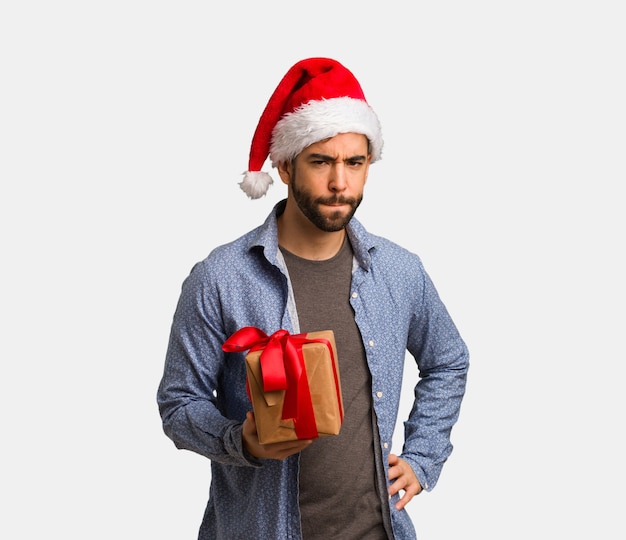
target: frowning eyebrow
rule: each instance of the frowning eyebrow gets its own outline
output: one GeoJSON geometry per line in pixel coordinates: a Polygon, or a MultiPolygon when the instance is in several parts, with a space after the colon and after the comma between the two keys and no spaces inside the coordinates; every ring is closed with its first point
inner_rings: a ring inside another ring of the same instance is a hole
{"type": "MultiPolygon", "coordinates": [[[[312,153],[307,156],[307,160],[317,161],[334,162],[338,162],[337,157],[319,153],[312,153]]],[[[365,161],[367,158],[367,156],[361,155],[355,155],[345,159],[344,162],[352,162],[352,163],[365,161]]]]}

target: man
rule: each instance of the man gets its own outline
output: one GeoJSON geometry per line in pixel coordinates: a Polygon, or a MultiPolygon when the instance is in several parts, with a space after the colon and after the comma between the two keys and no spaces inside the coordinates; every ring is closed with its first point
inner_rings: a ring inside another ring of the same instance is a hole
{"type": "Polygon", "coordinates": [[[165,431],[178,448],[191,450],[210,458],[212,475],[209,500],[199,534],[200,539],[403,539],[415,538],[415,531],[404,506],[418,493],[434,488],[444,462],[451,453],[450,432],[458,417],[468,370],[468,351],[418,257],[386,239],[369,234],[353,216],[362,199],[370,164],[380,159],[383,141],[379,122],[353,73],[332,59],[312,58],[296,63],[278,85],[260,119],[252,141],[248,170],[240,187],[253,199],[265,194],[273,179],[261,170],[268,156],[287,188],[287,198],[276,206],[264,224],[231,243],[217,248],[206,259],[195,265],[184,284],[174,319],[158,401],[165,431]],[[232,333],[245,326],[257,327],[269,335],[282,328],[292,333],[334,330],[345,416],[339,435],[260,445],[246,389],[245,353],[225,353],[221,347],[232,333]],[[400,456],[390,451],[397,416],[406,350],[416,359],[420,374],[414,406],[405,424],[405,444],[400,456]]]}

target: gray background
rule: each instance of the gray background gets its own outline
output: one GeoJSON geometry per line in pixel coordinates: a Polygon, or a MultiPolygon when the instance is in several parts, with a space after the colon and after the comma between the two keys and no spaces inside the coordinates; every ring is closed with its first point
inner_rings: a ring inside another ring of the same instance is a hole
{"type": "MultiPolygon", "coordinates": [[[[466,400],[452,438],[455,449],[434,492],[418,496],[409,506],[420,540],[563,538],[623,539],[624,429],[624,200],[626,96],[624,18],[619,1],[445,2],[395,2],[266,2],[232,3],[140,1],[62,2],[5,2],[0,9],[0,156],[2,248],[1,282],[3,443],[0,488],[4,502],[0,531],[2,538],[195,539],[211,481],[207,459],[176,449],[162,432],[155,400],[171,319],[182,282],[192,266],[214,247],[256,226],[286,192],[278,182],[264,199],[250,202],[238,188],[257,120],[277,82],[294,62],[308,56],[332,56],[354,71],[381,120],[385,138],[384,160],[372,166],[359,218],[373,232],[390,237],[420,255],[472,351],[472,363],[466,400]]],[[[409,384],[402,402],[408,411],[411,397],[409,384]]],[[[394,446],[400,451],[401,425],[394,446]]],[[[416,374],[409,363],[407,380],[416,374]]]]}

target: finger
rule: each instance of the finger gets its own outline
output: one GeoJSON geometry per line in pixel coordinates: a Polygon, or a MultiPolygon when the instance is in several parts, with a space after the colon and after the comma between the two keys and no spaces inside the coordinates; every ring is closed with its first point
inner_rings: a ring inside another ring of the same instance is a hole
{"type": "Polygon", "coordinates": [[[388,476],[389,480],[395,480],[401,477],[403,473],[403,471],[401,467],[397,466],[394,466],[389,468],[388,472],[388,476]]]}
{"type": "Polygon", "coordinates": [[[305,448],[311,444],[313,440],[297,440],[291,441],[278,443],[274,443],[276,446],[273,448],[278,451],[293,453],[301,450],[305,448]]]}
{"type": "Polygon", "coordinates": [[[407,479],[408,478],[401,476],[398,478],[390,485],[389,490],[390,495],[392,496],[401,491],[406,489],[408,482],[407,484],[407,479]]]}
{"type": "Polygon", "coordinates": [[[287,441],[260,445],[262,449],[264,456],[268,458],[283,460],[291,455],[301,451],[313,442],[312,440],[295,440],[293,441],[287,441]]]}
{"type": "Polygon", "coordinates": [[[413,497],[408,495],[405,492],[405,495],[401,497],[399,501],[395,504],[395,509],[400,510],[404,509],[407,504],[411,501],[413,497]]]}
{"type": "Polygon", "coordinates": [[[395,505],[398,510],[402,510],[413,498],[415,496],[420,492],[421,486],[417,483],[408,484],[404,490],[404,495],[400,499],[395,505]]]}
{"type": "MultiPolygon", "coordinates": [[[[404,508],[422,489],[422,488],[418,481],[414,481],[408,476],[409,482],[404,482],[404,486],[393,491],[397,492],[404,491],[404,493],[396,504],[396,508],[400,510],[404,508]]],[[[405,481],[408,477],[404,477],[405,481]]],[[[394,484],[399,484],[399,481],[394,484]]]]}

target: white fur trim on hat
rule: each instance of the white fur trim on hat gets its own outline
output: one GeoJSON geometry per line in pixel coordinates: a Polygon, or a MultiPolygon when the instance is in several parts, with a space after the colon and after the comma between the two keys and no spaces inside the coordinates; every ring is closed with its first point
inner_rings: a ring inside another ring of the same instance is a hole
{"type": "Polygon", "coordinates": [[[292,112],[285,115],[279,120],[273,130],[270,151],[270,158],[274,167],[282,162],[291,160],[307,147],[315,143],[332,137],[340,133],[346,133],[353,132],[365,135],[370,142],[373,162],[381,158],[383,143],[382,132],[379,120],[371,107],[363,100],[346,97],[335,98],[312,101],[299,107],[292,112]]]}

